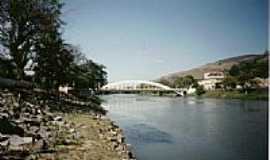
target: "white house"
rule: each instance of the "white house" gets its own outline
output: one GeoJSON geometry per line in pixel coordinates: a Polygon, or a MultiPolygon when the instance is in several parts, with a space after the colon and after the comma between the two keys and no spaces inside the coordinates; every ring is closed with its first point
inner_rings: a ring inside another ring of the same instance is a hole
{"type": "Polygon", "coordinates": [[[224,79],[224,73],[219,71],[214,71],[216,72],[208,72],[204,73],[204,79],[220,79],[218,80],[223,79],[224,79]]]}
{"type": "Polygon", "coordinates": [[[198,84],[203,86],[205,90],[215,90],[217,85],[222,82],[222,81],[224,78],[224,73],[219,71],[215,71],[211,72],[208,72],[204,73],[204,77],[203,78],[205,79],[198,81],[198,84]]]}

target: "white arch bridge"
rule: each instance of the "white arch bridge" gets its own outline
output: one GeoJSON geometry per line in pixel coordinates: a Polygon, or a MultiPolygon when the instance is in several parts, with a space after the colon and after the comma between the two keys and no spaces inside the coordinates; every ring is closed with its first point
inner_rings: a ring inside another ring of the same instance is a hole
{"type": "Polygon", "coordinates": [[[101,87],[100,92],[107,94],[112,93],[132,93],[151,92],[160,94],[167,93],[175,93],[178,95],[184,96],[183,95],[186,90],[182,89],[175,89],[168,86],[164,85],[160,83],[150,81],[142,80],[124,80],[126,81],[121,81],[109,83],[101,87]]]}

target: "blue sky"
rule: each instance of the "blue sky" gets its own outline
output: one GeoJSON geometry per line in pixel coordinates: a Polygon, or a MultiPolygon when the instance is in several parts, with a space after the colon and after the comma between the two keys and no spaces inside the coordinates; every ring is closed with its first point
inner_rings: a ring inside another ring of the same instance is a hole
{"type": "Polygon", "coordinates": [[[64,29],[64,37],[68,42],[79,46],[88,58],[103,64],[107,67],[109,81],[136,79],[150,80],[155,79],[165,74],[188,69],[224,58],[234,56],[250,53],[259,53],[264,51],[267,47],[268,43],[267,39],[268,33],[268,4],[267,0],[65,0],[63,20],[67,23],[64,29]]]}

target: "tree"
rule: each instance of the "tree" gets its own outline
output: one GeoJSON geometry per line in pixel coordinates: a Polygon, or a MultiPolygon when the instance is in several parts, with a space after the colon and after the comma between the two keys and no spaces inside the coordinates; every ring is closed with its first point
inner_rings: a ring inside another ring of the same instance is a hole
{"type": "Polygon", "coordinates": [[[247,89],[249,86],[250,81],[252,80],[253,76],[243,73],[239,76],[238,75],[237,81],[238,79],[238,84],[242,86],[243,89],[247,89]]]}
{"type": "Polygon", "coordinates": [[[192,86],[194,88],[198,88],[199,86],[199,85],[197,80],[195,80],[192,86]]]}
{"type": "Polygon", "coordinates": [[[15,71],[15,66],[10,59],[7,59],[3,57],[0,57],[0,77],[11,78],[12,78],[16,76],[15,71]]]}
{"type": "Polygon", "coordinates": [[[229,75],[234,76],[238,76],[240,74],[240,70],[238,66],[237,65],[233,65],[230,69],[229,71],[229,75]]]}
{"type": "Polygon", "coordinates": [[[80,48],[78,46],[70,45],[69,44],[68,48],[71,52],[74,57],[73,63],[76,65],[80,65],[86,63],[88,59],[87,58],[85,54],[81,52],[80,48]]]}
{"type": "Polygon", "coordinates": [[[35,53],[36,53],[34,61],[36,65],[35,66],[35,81],[39,83],[42,87],[49,88],[56,88],[60,86],[58,85],[71,84],[71,79],[70,72],[74,57],[72,53],[73,51],[71,45],[64,43],[62,36],[61,30],[61,26],[63,23],[60,18],[62,5],[58,0],[52,0],[48,2],[55,2],[51,4],[49,14],[50,17],[44,21],[42,21],[42,25],[47,27],[41,28],[41,32],[39,33],[35,42],[35,53]]]}
{"type": "Polygon", "coordinates": [[[194,76],[188,75],[184,77],[179,77],[175,80],[174,85],[178,88],[188,88],[194,85],[196,85],[196,80],[192,77],[194,76]]]}
{"type": "Polygon", "coordinates": [[[243,90],[247,93],[247,91],[248,89],[254,87],[255,89],[258,85],[258,81],[255,80],[255,78],[268,78],[269,74],[268,67],[268,57],[269,55],[267,50],[263,55],[257,56],[256,58],[249,60],[248,60],[241,62],[237,65],[233,65],[229,71],[229,77],[224,79],[223,84],[224,82],[224,86],[228,87],[232,87],[238,84],[242,86],[243,90]]]}
{"type": "Polygon", "coordinates": [[[178,77],[174,82],[174,86],[177,88],[184,88],[185,87],[184,82],[184,78],[182,77],[178,77]]]}
{"type": "Polygon", "coordinates": [[[45,47],[40,47],[37,52],[37,54],[36,61],[37,65],[35,68],[35,79],[42,87],[49,88],[56,88],[60,85],[67,84],[72,84],[70,76],[71,65],[73,61],[73,56],[67,47],[68,45],[63,43],[63,42],[59,36],[58,38],[57,34],[56,34],[49,38],[43,42],[39,43],[43,46],[45,47]]]}
{"type": "Polygon", "coordinates": [[[235,89],[237,84],[237,78],[232,76],[227,76],[223,79],[222,83],[225,89],[235,89]]]}
{"type": "Polygon", "coordinates": [[[269,74],[268,65],[269,60],[268,62],[268,57],[267,55],[266,59],[263,59],[259,60],[261,59],[256,60],[254,64],[253,64],[255,69],[254,74],[255,77],[266,78],[268,78],[269,74]]]}
{"type": "Polygon", "coordinates": [[[14,62],[16,70],[17,79],[24,79],[24,70],[25,68],[33,57],[35,53],[36,41],[40,33],[46,32],[45,28],[51,28],[48,26],[54,26],[59,25],[53,20],[60,15],[60,9],[62,4],[57,0],[0,0],[0,39],[1,47],[5,48],[4,56],[10,58],[12,62],[14,62]]]}
{"type": "Polygon", "coordinates": [[[96,90],[107,83],[107,73],[105,70],[105,66],[101,65],[96,63],[91,60],[86,60],[86,62],[77,66],[77,73],[76,78],[74,78],[75,87],[78,88],[91,88],[94,90],[96,90]]]}
{"type": "Polygon", "coordinates": [[[201,95],[205,93],[205,91],[203,87],[204,86],[199,85],[196,89],[196,95],[200,96],[201,95]]]}

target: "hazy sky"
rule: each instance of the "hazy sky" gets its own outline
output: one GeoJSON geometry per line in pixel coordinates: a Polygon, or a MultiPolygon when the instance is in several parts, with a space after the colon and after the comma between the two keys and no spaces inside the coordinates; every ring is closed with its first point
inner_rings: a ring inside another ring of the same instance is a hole
{"type": "Polygon", "coordinates": [[[139,79],[148,80],[155,79],[165,74],[177,71],[189,69],[203,64],[227,57],[240,55],[248,53],[254,53],[263,52],[267,47],[268,15],[267,11],[268,7],[267,0],[65,0],[64,15],[63,19],[66,23],[64,35],[68,42],[80,46],[81,50],[90,58],[97,62],[105,65],[109,74],[109,81],[125,80],[130,79],[139,79]]]}

